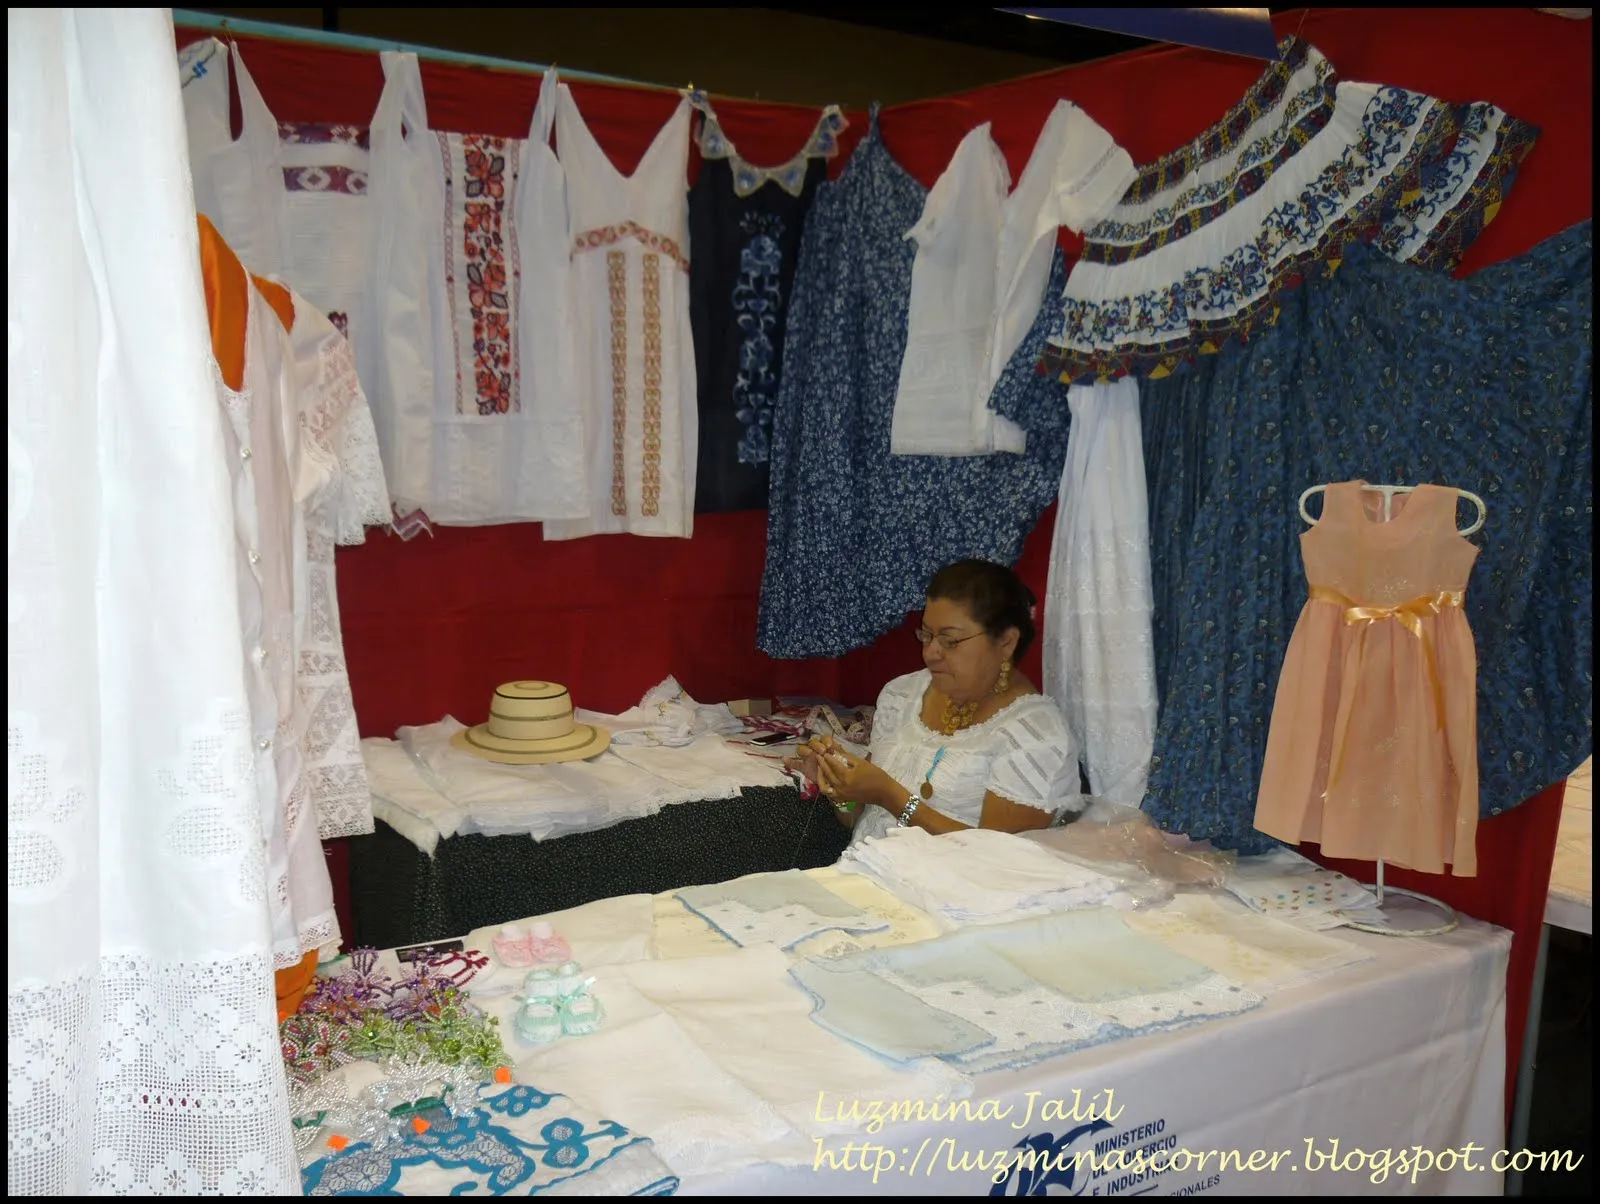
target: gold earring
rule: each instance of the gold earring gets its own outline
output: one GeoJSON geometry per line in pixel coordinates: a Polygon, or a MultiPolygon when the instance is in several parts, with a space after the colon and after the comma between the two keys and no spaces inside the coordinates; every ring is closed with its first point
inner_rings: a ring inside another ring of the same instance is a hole
{"type": "Polygon", "coordinates": [[[995,695],[1003,694],[1009,686],[1011,667],[1009,659],[1002,660],[1000,674],[994,689],[995,695]]]}

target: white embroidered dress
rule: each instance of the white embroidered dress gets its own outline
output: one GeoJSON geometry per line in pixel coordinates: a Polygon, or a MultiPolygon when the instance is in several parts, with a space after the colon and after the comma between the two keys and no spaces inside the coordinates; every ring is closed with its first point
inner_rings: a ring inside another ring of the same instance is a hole
{"type": "Polygon", "coordinates": [[[274,960],[280,968],[296,964],[304,954],[338,941],[331,883],[320,839],[373,831],[372,806],[342,648],[334,570],[334,541],[360,542],[364,522],[381,521],[389,507],[372,450],[370,424],[347,342],[319,310],[294,293],[294,327],[289,332],[253,283],[250,287],[243,388],[235,392],[217,377],[217,395],[226,417],[225,444],[232,479],[240,606],[260,808],[267,839],[263,876],[273,920],[274,960]],[[360,449],[355,455],[340,455],[346,445],[360,449]]]}
{"type": "Polygon", "coordinates": [[[1048,118],[1015,191],[1009,194],[1011,174],[986,122],[969,133],[928,195],[920,221],[905,236],[916,241],[906,347],[894,409],[890,448],[894,454],[974,455],[1025,450],[1025,433],[1013,422],[988,410],[989,396],[1043,304],[1055,233],[1062,224],[1079,232],[1109,210],[1136,175],[1132,160],[1101,127],[1070,101],[1061,100],[1048,118]]]}
{"type": "Polygon", "coordinates": [[[274,1007],[259,803],[252,768],[229,473],[214,378],[179,89],[172,70],[173,22],[166,9],[8,9],[8,806],[8,1195],[294,1195],[300,1191],[274,1007]]]}
{"type": "Polygon", "coordinates": [[[372,129],[374,190],[381,193],[373,290],[381,325],[374,410],[392,493],[399,511],[423,510],[436,524],[471,525],[577,517],[587,513],[583,471],[583,426],[574,381],[572,340],[567,308],[569,261],[565,190],[560,164],[548,145],[558,83],[552,71],[544,77],[528,140],[430,130],[417,59],[412,54],[384,53],[382,63],[395,103],[376,118],[372,129]]]}
{"type": "Polygon", "coordinates": [[[572,254],[571,305],[576,338],[578,391],[585,425],[588,517],[544,524],[545,538],[555,540],[618,532],[686,538],[692,534],[698,435],[696,368],[690,322],[687,168],[692,106],[686,97],[645,152],[632,176],[620,173],[591,134],[568,88],[561,86],[556,118],[557,147],[566,174],[572,254]]]}
{"type": "Polygon", "coordinates": [[[263,828],[267,836],[261,870],[271,917],[274,964],[280,969],[296,965],[305,953],[338,940],[331,882],[318,838],[303,747],[307,719],[297,697],[298,637],[304,618],[295,602],[309,591],[303,520],[297,513],[295,490],[299,459],[296,377],[289,332],[253,282],[249,291],[243,388],[235,392],[217,377],[217,397],[226,416],[225,451],[232,478],[240,618],[255,756],[254,771],[263,828]]]}
{"type": "MultiPolygon", "coordinates": [[[[946,737],[931,729],[922,721],[921,708],[932,677],[926,669],[891,680],[879,694],[871,741],[872,760],[909,791],[918,791],[926,780],[935,791],[925,805],[974,828],[980,825],[984,795],[991,791],[1015,803],[1046,811],[1054,817],[1083,808],[1076,749],[1056,704],[1043,694],[1020,696],[988,720],[946,737]]],[[[884,833],[896,824],[896,817],[881,807],[868,807],[855,827],[852,844],[884,833]]]]}
{"type": "Polygon", "coordinates": [[[1157,706],[1153,642],[1153,600],[1148,513],[1138,381],[1129,377],[1068,389],[1071,424],[1053,537],[1042,632],[1043,690],[1059,704],[1095,796],[1137,808],[1143,800],[1151,762],[1157,706]]]}
{"type": "Polygon", "coordinates": [[[360,383],[351,344],[322,311],[294,292],[295,320],[290,336],[294,365],[300,453],[295,482],[296,514],[304,531],[295,544],[306,565],[296,573],[298,630],[297,688],[299,705],[306,717],[303,745],[311,798],[318,818],[318,835],[324,840],[373,832],[374,816],[343,645],[336,576],[335,545],[361,545],[368,528],[389,522],[391,506],[379,457],[372,415],[360,383]]]}

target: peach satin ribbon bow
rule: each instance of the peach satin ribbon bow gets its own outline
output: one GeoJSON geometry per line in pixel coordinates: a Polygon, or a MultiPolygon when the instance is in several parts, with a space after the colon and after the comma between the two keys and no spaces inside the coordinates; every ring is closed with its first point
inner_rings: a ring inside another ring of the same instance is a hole
{"type": "Polygon", "coordinates": [[[1399,622],[1415,637],[1421,641],[1436,702],[1436,723],[1442,727],[1444,720],[1444,687],[1437,665],[1432,641],[1423,620],[1440,614],[1447,607],[1461,607],[1464,602],[1464,591],[1444,591],[1414,599],[1395,606],[1366,606],[1358,605],[1338,591],[1324,586],[1312,585],[1309,599],[1339,606],[1343,609],[1344,624],[1373,623],[1392,619],[1399,622]]]}

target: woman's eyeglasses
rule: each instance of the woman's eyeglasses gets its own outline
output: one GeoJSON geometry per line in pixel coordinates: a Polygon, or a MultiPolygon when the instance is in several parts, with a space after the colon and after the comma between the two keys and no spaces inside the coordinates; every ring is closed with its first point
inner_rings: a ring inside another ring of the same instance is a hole
{"type": "Polygon", "coordinates": [[[943,633],[936,633],[925,627],[919,627],[915,634],[919,643],[925,646],[933,641],[937,641],[942,649],[946,651],[952,651],[960,644],[985,633],[981,631],[958,637],[943,633]]]}

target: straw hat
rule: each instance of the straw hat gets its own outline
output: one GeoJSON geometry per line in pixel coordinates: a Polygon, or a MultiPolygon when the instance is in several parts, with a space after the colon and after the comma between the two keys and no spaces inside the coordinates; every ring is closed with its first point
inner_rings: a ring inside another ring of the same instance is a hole
{"type": "Polygon", "coordinates": [[[489,721],[453,735],[452,744],[463,751],[489,761],[507,764],[543,764],[588,759],[599,755],[609,747],[610,733],[602,728],[574,722],[574,707],[568,690],[560,684],[541,681],[520,681],[500,685],[492,697],[489,721]]]}

